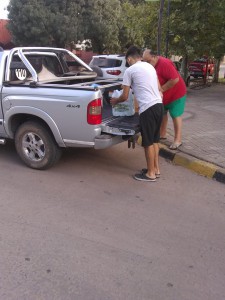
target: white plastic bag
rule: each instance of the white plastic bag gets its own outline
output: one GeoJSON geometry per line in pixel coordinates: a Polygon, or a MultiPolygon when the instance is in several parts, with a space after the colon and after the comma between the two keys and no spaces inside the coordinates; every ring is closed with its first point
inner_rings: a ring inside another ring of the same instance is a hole
{"type": "MultiPolygon", "coordinates": [[[[119,103],[112,107],[112,112],[113,116],[131,116],[135,114],[134,101],[134,97],[131,90],[130,90],[128,98],[126,101],[119,103]]],[[[111,97],[114,98],[119,98],[123,91],[121,90],[114,90],[111,97]]]]}

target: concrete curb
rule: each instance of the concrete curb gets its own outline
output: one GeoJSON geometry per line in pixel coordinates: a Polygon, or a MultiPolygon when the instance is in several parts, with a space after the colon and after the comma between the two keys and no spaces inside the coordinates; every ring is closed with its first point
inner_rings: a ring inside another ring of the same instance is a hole
{"type": "Polygon", "coordinates": [[[198,174],[215,180],[222,183],[225,183],[225,170],[213,164],[199,159],[192,156],[188,154],[183,153],[179,150],[171,150],[165,145],[160,143],[160,153],[159,151],[160,156],[164,158],[169,160],[176,165],[182,166],[193,171],[198,174]]]}

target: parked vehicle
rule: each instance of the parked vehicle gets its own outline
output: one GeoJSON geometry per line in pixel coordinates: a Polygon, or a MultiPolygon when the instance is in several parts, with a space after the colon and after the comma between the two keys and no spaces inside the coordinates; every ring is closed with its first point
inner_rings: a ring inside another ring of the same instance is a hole
{"type": "Polygon", "coordinates": [[[116,55],[99,55],[93,56],[93,57],[89,65],[96,72],[98,76],[98,78],[111,79],[118,79],[122,80],[125,71],[128,66],[126,63],[126,60],[124,55],[118,55],[114,54],[116,55]]]}
{"type": "Polygon", "coordinates": [[[187,87],[190,85],[190,73],[191,72],[187,71],[187,75],[185,76],[183,71],[182,70],[181,66],[181,62],[177,61],[173,61],[174,64],[177,70],[180,74],[184,80],[187,87]]]}
{"type": "Polygon", "coordinates": [[[203,77],[207,75],[210,76],[212,76],[214,72],[214,60],[210,58],[199,58],[190,63],[188,68],[191,76],[195,77],[193,78],[203,77]]]}
{"type": "Polygon", "coordinates": [[[109,91],[116,89],[121,89],[121,82],[110,80],[96,80],[97,74],[87,65],[74,54],[65,49],[32,47],[33,48],[15,48],[10,51],[0,51],[0,89],[1,93],[0,124],[0,144],[4,144],[7,139],[13,139],[19,156],[27,166],[36,169],[46,169],[52,166],[60,157],[61,149],[68,147],[91,147],[97,149],[103,149],[132,138],[139,132],[138,115],[127,117],[112,117],[112,108],[109,102],[109,91]]]}

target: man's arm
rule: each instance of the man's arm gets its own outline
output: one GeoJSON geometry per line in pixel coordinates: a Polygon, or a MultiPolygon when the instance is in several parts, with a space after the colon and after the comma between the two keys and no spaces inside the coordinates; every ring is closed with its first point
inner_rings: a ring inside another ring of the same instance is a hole
{"type": "Polygon", "coordinates": [[[110,104],[113,106],[121,102],[123,102],[127,100],[129,96],[130,86],[127,86],[123,85],[123,92],[120,97],[116,98],[111,98],[110,100],[110,104]]]}
{"type": "Polygon", "coordinates": [[[164,92],[175,86],[179,81],[179,77],[176,77],[178,78],[168,80],[165,84],[161,86],[162,93],[163,92],[164,92]]]}
{"type": "Polygon", "coordinates": [[[161,85],[159,81],[159,78],[158,81],[158,87],[161,97],[162,99],[163,97],[163,91],[161,85]]]}

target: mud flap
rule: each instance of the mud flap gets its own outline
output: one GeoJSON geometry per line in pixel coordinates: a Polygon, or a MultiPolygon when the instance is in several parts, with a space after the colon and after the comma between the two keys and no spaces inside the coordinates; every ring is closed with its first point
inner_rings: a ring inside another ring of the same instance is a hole
{"type": "Polygon", "coordinates": [[[135,135],[131,137],[128,141],[128,148],[131,148],[132,146],[132,149],[135,149],[135,144],[137,140],[137,136],[135,135]]]}

